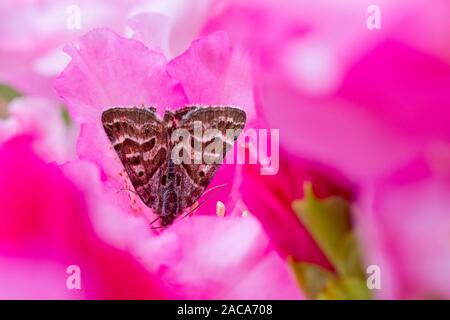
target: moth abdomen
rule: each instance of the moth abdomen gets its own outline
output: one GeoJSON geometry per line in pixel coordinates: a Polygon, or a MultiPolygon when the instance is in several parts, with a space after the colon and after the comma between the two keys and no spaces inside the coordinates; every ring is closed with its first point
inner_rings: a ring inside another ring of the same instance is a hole
{"type": "Polygon", "coordinates": [[[171,189],[166,189],[163,195],[162,208],[160,215],[161,224],[166,225],[170,224],[176,217],[178,214],[179,207],[178,204],[178,197],[174,189],[170,188],[171,189]]]}

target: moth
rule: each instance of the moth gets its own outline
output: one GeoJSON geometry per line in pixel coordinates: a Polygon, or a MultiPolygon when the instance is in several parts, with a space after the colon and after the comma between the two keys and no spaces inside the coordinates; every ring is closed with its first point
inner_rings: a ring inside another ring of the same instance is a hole
{"type": "Polygon", "coordinates": [[[162,227],[168,226],[186,209],[192,206],[202,195],[220,166],[220,162],[211,164],[195,161],[174,161],[173,152],[175,146],[180,147],[179,142],[172,136],[175,130],[182,129],[189,134],[188,139],[184,139],[183,151],[190,152],[194,156],[194,145],[201,146],[202,156],[212,156],[223,160],[228,150],[233,147],[235,141],[245,125],[246,115],[244,111],[234,107],[224,106],[211,106],[189,105],[175,111],[166,110],[162,120],[158,115],[155,108],[124,108],[120,107],[108,109],[102,113],[101,119],[105,132],[117,154],[136,192],[145,205],[151,208],[158,217],[162,227]],[[215,151],[206,147],[215,140],[220,138],[224,149],[215,151]],[[203,133],[210,129],[216,129],[217,135],[198,135],[196,130],[200,124],[203,133]],[[238,133],[230,137],[226,133],[232,130],[238,133]]]}

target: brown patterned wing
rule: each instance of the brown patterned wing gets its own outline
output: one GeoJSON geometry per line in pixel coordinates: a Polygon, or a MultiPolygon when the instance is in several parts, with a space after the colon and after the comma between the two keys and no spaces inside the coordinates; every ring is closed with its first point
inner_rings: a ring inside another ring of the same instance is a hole
{"type": "Polygon", "coordinates": [[[169,145],[169,138],[164,122],[159,119],[156,114],[152,111],[140,108],[113,108],[103,112],[102,117],[102,123],[107,135],[119,157],[132,184],[142,201],[148,206],[154,209],[158,208],[160,200],[160,177],[162,173],[166,171],[169,145]]]}
{"type": "Polygon", "coordinates": [[[177,173],[181,175],[182,179],[179,192],[176,192],[182,197],[179,200],[181,208],[187,208],[194,204],[203,193],[214,176],[224,159],[226,154],[233,146],[235,141],[245,125],[246,119],[246,115],[244,111],[237,108],[224,106],[198,106],[192,105],[183,109],[190,110],[181,118],[177,127],[186,129],[190,132],[192,152],[191,159],[194,155],[194,151],[200,153],[196,146],[201,146],[201,163],[195,163],[193,159],[190,164],[182,163],[176,166],[177,173]],[[203,134],[199,137],[194,134],[194,129],[195,123],[201,124],[203,134]],[[235,134],[227,136],[227,130],[233,130],[235,134]],[[218,143],[222,143],[222,149],[213,147],[218,143]]]}

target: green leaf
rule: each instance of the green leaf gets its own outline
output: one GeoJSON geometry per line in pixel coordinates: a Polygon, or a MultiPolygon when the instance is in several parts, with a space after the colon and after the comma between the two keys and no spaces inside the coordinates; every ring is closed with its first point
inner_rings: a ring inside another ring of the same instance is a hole
{"type": "Polygon", "coordinates": [[[362,266],[360,252],[358,245],[357,239],[353,232],[348,232],[341,241],[340,245],[337,249],[336,256],[336,268],[342,276],[353,277],[360,277],[364,278],[365,276],[362,266]]]}
{"type": "Polygon", "coordinates": [[[8,103],[12,100],[20,95],[19,93],[10,87],[6,85],[0,84],[0,119],[8,117],[8,103]]]}
{"type": "Polygon", "coordinates": [[[340,278],[334,279],[330,281],[325,289],[318,297],[318,299],[325,300],[367,300],[371,298],[370,292],[366,285],[364,279],[348,277],[349,278],[343,277],[345,278],[340,278]]]}
{"type": "Polygon", "coordinates": [[[340,277],[332,272],[314,264],[303,262],[293,262],[291,259],[290,264],[300,287],[307,298],[321,300],[366,300],[371,298],[370,291],[367,287],[364,277],[340,277]]]}
{"type": "Polygon", "coordinates": [[[330,281],[335,278],[334,274],[320,266],[314,264],[303,262],[295,262],[291,260],[290,263],[296,277],[298,283],[304,294],[310,299],[316,299],[324,290],[327,286],[330,281]]]}
{"type": "Polygon", "coordinates": [[[0,97],[7,102],[8,102],[14,99],[15,98],[20,97],[21,95],[19,92],[12,88],[4,84],[0,84],[0,97]]]}
{"type": "Polygon", "coordinates": [[[347,234],[351,231],[350,216],[350,207],[347,201],[339,197],[334,196],[321,200],[316,198],[314,194],[310,183],[305,183],[304,188],[304,199],[293,201],[293,209],[306,227],[332,264],[337,268],[343,263],[339,263],[340,255],[340,248],[347,234]]]}
{"type": "Polygon", "coordinates": [[[302,262],[290,262],[300,286],[307,297],[313,299],[370,299],[370,292],[366,285],[366,281],[361,262],[357,240],[351,226],[351,208],[349,203],[340,197],[332,196],[325,199],[319,199],[314,195],[311,183],[304,183],[304,199],[294,201],[292,207],[298,216],[329,260],[336,269],[335,273],[313,264],[302,262]]]}
{"type": "Polygon", "coordinates": [[[63,118],[64,123],[66,126],[70,126],[72,122],[70,116],[70,115],[66,107],[62,107],[61,110],[61,115],[63,118]]]}
{"type": "Polygon", "coordinates": [[[366,300],[371,299],[371,295],[370,291],[367,286],[366,280],[364,278],[350,277],[345,277],[340,279],[340,284],[346,293],[346,299],[355,300],[366,300]]]}

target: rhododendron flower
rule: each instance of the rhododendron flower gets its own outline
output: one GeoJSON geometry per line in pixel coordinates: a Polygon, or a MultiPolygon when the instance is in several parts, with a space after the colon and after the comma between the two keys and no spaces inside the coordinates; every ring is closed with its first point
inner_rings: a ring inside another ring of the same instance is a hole
{"type": "Polygon", "coordinates": [[[344,4],[331,0],[228,0],[127,0],[19,1],[5,0],[0,3],[0,262],[0,298],[65,298],[287,299],[450,298],[449,228],[450,94],[450,49],[448,42],[450,5],[447,0],[379,1],[348,1],[344,4]],[[270,137],[257,134],[257,145],[237,142],[247,157],[257,155],[257,164],[222,164],[201,198],[169,227],[160,229],[154,212],[138,197],[103,127],[102,114],[110,108],[154,108],[159,116],[191,104],[212,106],[229,105],[246,111],[246,129],[270,129],[270,137]],[[68,270],[81,270],[81,290],[70,290],[68,270]],[[261,142],[271,146],[266,155],[276,167],[274,175],[263,175],[267,163],[261,142]],[[375,30],[370,24],[372,17],[377,21],[375,30]]]}
{"type": "Polygon", "coordinates": [[[0,211],[2,222],[0,229],[0,264],[2,289],[0,294],[4,298],[62,298],[66,299],[157,298],[260,299],[301,298],[300,293],[287,266],[271,247],[258,222],[251,218],[231,218],[197,217],[177,225],[160,236],[153,235],[143,217],[132,217],[103,200],[100,180],[96,167],[88,163],[73,162],[60,167],[53,164],[46,164],[31,151],[29,139],[18,137],[6,142],[0,149],[0,164],[2,168],[0,183],[0,211]],[[81,272],[81,290],[70,290],[67,284],[69,266],[76,266],[81,272]]]}
{"type": "MultiPolygon", "coordinates": [[[[160,285],[157,279],[145,270],[143,266],[128,253],[118,249],[101,240],[93,229],[90,216],[96,210],[111,212],[115,209],[105,205],[93,206],[80,189],[65,176],[64,170],[53,164],[46,164],[31,151],[29,138],[19,137],[11,140],[0,147],[0,221],[0,297],[4,299],[62,299],[167,298],[171,297],[160,285]],[[81,271],[80,290],[70,290],[67,284],[68,273],[66,271],[69,266],[78,266],[81,271]]],[[[87,175],[82,165],[71,169],[87,175]]]]}
{"type": "MultiPolygon", "coordinates": [[[[293,275],[286,264],[275,251],[256,219],[250,217],[244,218],[193,217],[176,224],[157,236],[149,229],[148,222],[143,216],[133,216],[113,208],[113,210],[96,210],[91,218],[96,233],[105,241],[120,249],[130,253],[146,267],[148,271],[157,276],[168,290],[176,292],[178,298],[197,299],[298,299],[302,296],[294,281],[293,275]]],[[[80,173],[76,164],[65,167],[65,172],[80,188],[86,192],[97,206],[106,200],[98,172],[91,168],[80,173]]]]}
{"type": "MultiPolygon", "coordinates": [[[[156,106],[160,116],[166,108],[173,109],[190,103],[216,105],[221,104],[239,106],[245,110],[250,121],[254,117],[251,80],[243,67],[245,63],[235,58],[238,53],[233,52],[224,33],[217,33],[194,42],[188,51],[168,63],[162,53],[148,48],[136,40],[123,38],[108,29],[92,31],[80,39],[79,50],[73,47],[65,48],[73,60],[56,81],[56,89],[67,104],[70,115],[81,127],[77,150],[79,157],[92,161],[101,168],[106,190],[114,195],[122,209],[147,215],[151,214],[151,210],[143,205],[141,200],[132,193],[118,191],[132,188],[115,153],[105,133],[100,120],[103,111],[114,106],[156,106]]],[[[233,199],[236,203],[235,195],[229,192],[233,187],[234,166],[223,165],[210,185],[228,183],[220,192],[220,200],[228,204],[227,199],[233,199]]],[[[214,213],[215,200],[199,209],[205,212],[214,213]]]]}
{"type": "MultiPolygon", "coordinates": [[[[235,104],[244,109],[251,120],[254,113],[250,82],[246,80],[242,60],[236,60],[225,34],[217,33],[194,42],[187,52],[168,63],[162,53],[148,48],[136,40],[124,38],[108,30],[94,30],[80,39],[79,50],[73,47],[66,48],[73,60],[57,80],[55,85],[60,95],[65,99],[72,118],[82,126],[77,149],[79,157],[94,162],[101,170],[104,190],[103,197],[118,205],[125,212],[140,216],[152,214],[135,194],[119,192],[122,188],[131,188],[120,163],[106,136],[100,120],[102,111],[114,106],[125,106],[154,105],[160,113],[167,108],[176,108],[189,103],[211,104],[235,104]]],[[[154,235],[146,221],[140,219],[137,227],[127,222],[130,218],[124,213],[96,218],[99,233],[114,242],[132,252],[162,279],[166,285],[183,296],[191,298],[301,298],[300,293],[286,264],[273,249],[269,240],[264,234],[258,222],[253,218],[232,217],[223,219],[216,217],[193,217],[176,223],[159,235],[154,235]]],[[[234,166],[223,165],[213,181],[225,180],[229,184],[219,192],[220,200],[233,199],[235,194],[227,195],[233,186],[234,166]]],[[[201,208],[205,213],[214,214],[215,201],[201,208]]],[[[231,211],[236,200],[224,201],[231,211]]]]}
{"type": "Polygon", "coordinates": [[[161,234],[156,236],[151,233],[144,219],[120,214],[112,215],[108,214],[96,219],[98,233],[118,246],[126,248],[167,286],[171,290],[178,293],[179,297],[190,299],[299,299],[303,297],[295,282],[293,274],[286,263],[277,253],[257,220],[251,217],[230,217],[220,218],[212,216],[194,216],[182,222],[176,222],[161,234]]]}
{"type": "Polygon", "coordinates": [[[176,237],[181,240],[175,249],[181,253],[175,263],[170,264],[169,269],[163,262],[159,268],[161,279],[168,279],[174,283],[174,287],[187,296],[198,299],[298,299],[302,297],[286,264],[272,247],[269,238],[265,236],[259,222],[253,218],[234,217],[219,219],[212,217],[197,217],[188,223],[175,225],[173,230],[169,230],[164,236],[169,238],[176,237]]]}

